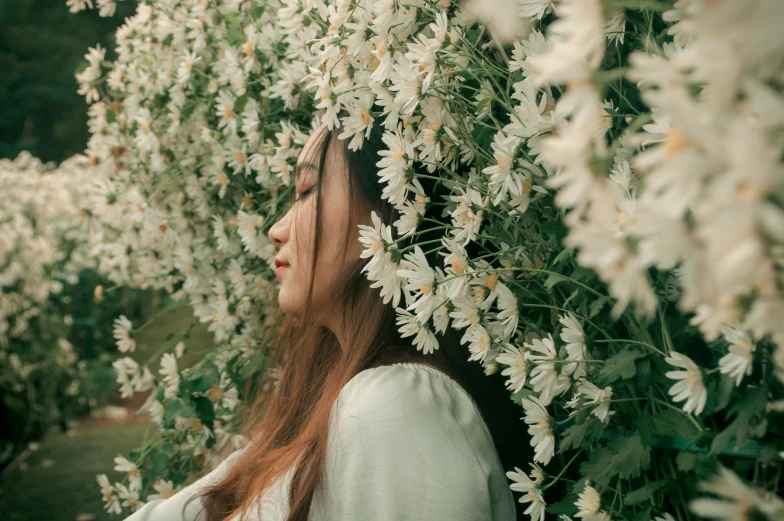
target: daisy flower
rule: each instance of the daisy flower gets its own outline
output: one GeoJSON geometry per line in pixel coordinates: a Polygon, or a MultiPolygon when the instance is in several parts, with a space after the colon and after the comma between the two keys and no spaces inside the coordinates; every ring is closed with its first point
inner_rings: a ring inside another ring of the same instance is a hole
{"type": "Polygon", "coordinates": [[[496,362],[508,366],[500,372],[503,376],[507,376],[506,386],[511,392],[516,393],[520,391],[526,383],[526,379],[528,375],[528,365],[524,350],[508,343],[503,346],[502,351],[496,358],[496,362]]]}
{"type": "Polygon", "coordinates": [[[393,133],[388,131],[382,136],[382,140],[389,149],[380,151],[378,155],[382,158],[375,164],[379,168],[378,175],[381,182],[385,185],[382,191],[382,199],[388,199],[393,205],[399,205],[403,203],[409,190],[407,174],[410,159],[414,156],[414,147],[419,142],[411,143],[401,135],[400,127],[393,133]]]}
{"type": "Polygon", "coordinates": [[[586,521],[611,521],[611,515],[603,510],[599,510],[601,503],[601,499],[597,491],[586,482],[585,488],[575,503],[579,510],[575,516],[583,518],[586,521]]]}
{"type": "Polygon", "coordinates": [[[762,518],[776,519],[784,509],[784,501],[774,496],[765,499],[747,485],[732,471],[720,465],[718,473],[708,480],[699,483],[698,488],[702,491],[712,493],[721,499],[707,498],[692,499],[689,504],[689,509],[700,517],[718,520],[735,521],[749,521],[755,518],[755,513],[762,518]]]}
{"type": "Polygon", "coordinates": [[[587,359],[585,336],[582,327],[572,313],[559,316],[559,322],[564,326],[560,334],[560,338],[565,343],[566,359],[573,361],[562,366],[562,373],[569,375],[575,380],[586,374],[585,367],[583,360],[587,359]]]}
{"type": "Polygon", "coordinates": [[[615,414],[615,411],[609,411],[612,395],[612,387],[608,387],[601,389],[592,383],[583,378],[579,380],[580,385],[577,388],[577,393],[585,396],[590,399],[590,403],[598,406],[592,410],[592,414],[599,418],[603,423],[607,424],[611,415],[615,414]]]}
{"type": "Polygon", "coordinates": [[[478,324],[472,324],[467,330],[461,339],[461,343],[469,342],[468,343],[469,350],[471,354],[469,361],[479,360],[480,362],[484,362],[491,348],[492,344],[490,336],[485,328],[478,324]]]}
{"type": "Polygon", "coordinates": [[[116,344],[119,351],[124,353],[127,352],[133,352],[136,347],[136,341],[131,337],[132,323],[126,316],[122,315],[114,320],[113,337],[117,340],[116,344]]]}
{"type": "Polygon", "coordinates": [[[703,378],[699,368],[691,359],[680,353],[672,351],[672,356],[664,358],[671,365],[686,369],[683,371],[670,371],[664,374],[670,379],[681,380],[670,388],[669,392],[675,402],[686,400],[683,410],[688,413],[693,411],[697,416],[701,413],[705,405],[707,397],[707,393],[703,378]]]}
{"type": "Polygon", "coordinates": [[[396,323],[401,334],[402,339],[415,334],[414,344],[418,351],[422,351],[426,355],[431,353],[438,348],[438,342],[431,330],[428,323],[420,323],[413,314],[402,308],[395,308],[398,315],[396,323]]]}
{"type": "Polygon", "coordinates": [[[719,360],[720,372],[735,378],[735,385],[738,386],[745,375],[751,374],[752,370],[753,354],[756,347],[747,333],[736,327],[728,326],[720,326],[719,330],[730,345],[728,349],[730,351],[719,360]]]}
{"type": "Polygon", "coordinates": [[[220,119],[218,126],[219,129],[223,129],[223,134],[236,134],[237,130],[237,119],[234,109],[235,101],[229,93],[225,91],[220,91],[218,97],[218,102],[215,109],[216,114],[220,119]]]}
{"type": "Polygon", "coordinates": [[[544,521],[546,503],[543,498],[540,486],[542,475],[540,468],[532,463],[531,479],[523,473],[521,469],[516,466],[514,472],[506,472],[507,478],[515,482],[510,485],[511,490],[523,493],[519,499],[519,503],[531,503],[524,513],[530,515],[532,521],[544,521]]]}
{"type": "Polygon", "coordinates": [[[124,472],[128,472],[129,484],[129,488],[136,491],[140,490],[142,486],[142,480],[137,466],[121,455],[119,455],[114,458],[116,465],[114,468],[115,471],[124,472]]]}
{"type": "Polygon", "coordinates": [[[530,343],[524,343],[524,347],[532,352],[527,357],[536,364],[531,371],[531,385],[534,390],[541,393],[541,400],[544,405],[550,404],[554,396],[559,395],[568,390],[571,385],[571,379],[559,371],[557,364],[553,363],[557,358],[555,346],[552,337],[548,332],[548,337],[541,339],[535,339],[530,343]]]}
{"type": "Polygon", "coordinates": [[[106,474],[101,474],[96,476],[101,489],[102,498],[105,503],[104,507],[108,513],[115,514],[120,514],[122,510],[119,498],[115,492],[115,488],[110,483],[106,474]]]}
{"type": "Polygon", "coordinates": [[[170,398],[177,395],[179,391],[180,376],[178,370],[176,357],[170,353],[165,353],[161,360],[161,367],[159,374],[164,376],[163,380],[167,385],[165,389],[165,397],[170,398]]]}
{"type": "Polygon", "coordinates": [[[415,245],[414,252],[405,254],[404,258],[400,263],[400,268],[396,273],[407,280],[404,288],[412,293],[416,300],[413,304],[406,308],[410,310],[413,309],[417,317],[417,321],[424,323],[429,320],[435,303],[434,294],[435,272],[429,265],[424,253],[419,245],[415,245]]]}
{"type": "Polygon", "coordinates": [[[530,442],[534,449],[534,461],[547,465],[554,455],[554,447],[555,443],[554,436],[550,422],[550,417],[545,406],[536,395],[522,400],[522,405],[525,411],[524,422],[529,425],[528,432],[532,437],[530,442]]]}
{"type": "Polygon", "coordinates": [[[175,494],[173,483],[171,480],[165,480],[159,479],[154,483],[153,487],[157,494],[152,494],[147,496],[147,501],[151,501],[157,499],[167,499],[171,497],[175,494]]]}

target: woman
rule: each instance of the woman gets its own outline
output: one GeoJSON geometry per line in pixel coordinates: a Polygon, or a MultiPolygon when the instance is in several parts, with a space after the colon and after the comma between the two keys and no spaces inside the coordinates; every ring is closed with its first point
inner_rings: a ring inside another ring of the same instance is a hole
{"type": "MultiPolygon", "coordinates": [[[[269,239],[278,249],[279,306],[285,317],[276,334],[276,353],[284,368],[270,397],[260,392],[246,412],[241,432],[254,441],[230,456],[213,471],[170,498],[154,500],[129,517],[127,521],[259,519],[263,521],[348,520],[390,520],[510,521],[522,518],[522,508],[514,502],[504,471],[531,459],[528,440],[523,439],[519,407],[511,401],[500,375],[486,376],[481,365],[471,360],[453,329],[438,337],[439,349],[425,356],[398,334],[393,305],[384,303],[363,273],[358,224],[370,225],[371,210],[389,225],[398,219],[396,208],[383,198],[377,172],[378,152],[385,148],[377,124],[358,151],[351,151],[337,130],[316,129],[306,143],[297,164],[296,201],[269,231],[269,239]]],[[[446,192],[439,186],[425,185],[434,201],[446,192]]],[[[418,241],[441,237],[443,228],[417,236],[418,241]]],[[[431,266],[439,265],[439,257],[434,252],[427,256],[431,266]]]]}

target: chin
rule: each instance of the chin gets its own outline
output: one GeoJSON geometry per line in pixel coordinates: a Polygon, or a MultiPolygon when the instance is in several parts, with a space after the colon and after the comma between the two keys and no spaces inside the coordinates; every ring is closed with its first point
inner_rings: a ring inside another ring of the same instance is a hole
{"type": "Polygon", "coordinates": [[[288,293],[285,289],[281,289],[279,293],[278,300],[279,305],[282,311],[287,315],[294,317],[298,316],[301,306],[288,293]]]}

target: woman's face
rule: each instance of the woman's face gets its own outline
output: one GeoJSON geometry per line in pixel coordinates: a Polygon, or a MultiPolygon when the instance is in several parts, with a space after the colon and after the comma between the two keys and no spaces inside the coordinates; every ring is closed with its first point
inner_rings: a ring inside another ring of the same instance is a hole
{"type": "MultiPolygon", "coordinates": [[[[315,236],[317,203],[317,171],[325,129],[321,127],[312,134],[304,146],[297,163],[296,199],[286,214],[270,228],[268,236],[270,240],[278,249],[276,259],[289,265],[276,273],[280,282],[279,303],[285,314],[296,316],[304,310],[310,278],[310,268],[314,255],[313,248],[315,236]]],[[[312,309],[316,321],[328,326],[330,311],[334,311],[333,299],[338,292],[332,290],[334,278],[344,272],[349,262],[356,260],[362,251],[358,230],[354,227],[348,250],[344,250],[344,237],[348,230],[349,200],[347,173],[339,141],[335,140],[328,149],[322,174],[321,187],[322,227],[318,258],[313,286],[312,309]]]]}

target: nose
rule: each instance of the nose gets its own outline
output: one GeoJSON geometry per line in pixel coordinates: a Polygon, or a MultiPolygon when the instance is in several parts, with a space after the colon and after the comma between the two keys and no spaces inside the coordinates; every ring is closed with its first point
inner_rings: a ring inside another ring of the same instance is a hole
{"type": "Polygon", "coordinates": [[[271,243],[279,250],[288,239],[289,229],[288,220],[289,212],[288,212],[271,227],[268,233],[268,237],[271,243]]]}

